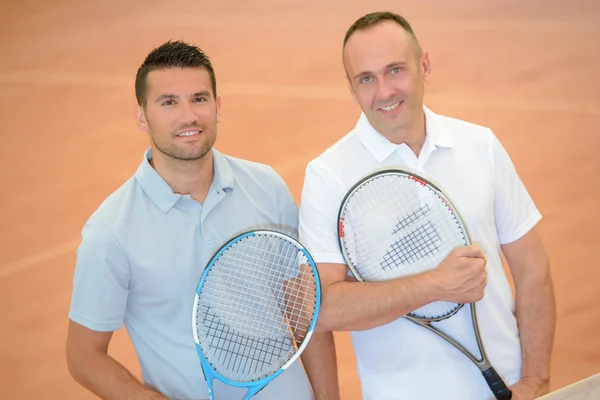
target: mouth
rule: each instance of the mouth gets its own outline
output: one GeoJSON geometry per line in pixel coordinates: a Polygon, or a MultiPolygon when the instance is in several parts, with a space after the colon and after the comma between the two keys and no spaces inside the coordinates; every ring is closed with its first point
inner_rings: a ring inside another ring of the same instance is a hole
{"type": "Polygon", "coordinates": [[[181,132],[175,136],[179,137],[186,138],[194,137],[200,135],[202,131],[200,130],[187,130],[185,131],[181,132]]]}
{"type": "Polygon", "coordinates": [[[403,102],[397,102],[386,106],[380,107],[380,110],[387,112],[393,111],[394,110],[399,107],[402,103],[403,102]]]}

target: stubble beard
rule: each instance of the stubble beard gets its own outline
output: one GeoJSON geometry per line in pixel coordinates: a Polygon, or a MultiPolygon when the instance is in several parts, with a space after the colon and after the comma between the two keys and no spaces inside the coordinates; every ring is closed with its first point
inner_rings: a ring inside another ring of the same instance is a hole
{"type": "MultiPolygon", "coordinates": [[[[177,161],[191,162],[199,160],[205,157],[207,153],[211,150],[216,140],[216,129],[212,131],[202,131],[199,136],[196,143],[192,144],[182,144],[182,146],[178,146],[171,141],[165,140],[157,140],[155,135],[151,133],[150,136],[153,144],[156,150],[168,158],[177,161]]],[[[175,136],[174,133],[168,136],[171,138],[175,136]]],[[[196,126],[192,126],[188,128],[200,128],[196,126]]]]}

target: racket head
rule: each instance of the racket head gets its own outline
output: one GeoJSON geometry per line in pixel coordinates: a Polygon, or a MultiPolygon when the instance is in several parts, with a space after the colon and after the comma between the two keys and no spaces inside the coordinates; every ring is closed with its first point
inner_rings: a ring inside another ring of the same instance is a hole
{"type": "MultiPolygon", "coordinates": [[[[420,273],[435,268],[455,247],[472,244],[466,225],[450,198],[435,184],[412,171],[396,168],[386,168],[374,171],[361,179],[347,192],[341,204],[338,216],[338,243],[344,259],[354,277],[360,281],[384,281],[420,273]]],[[[411,312],[407,316],[425,321],[439,321],[450,317],[461,309],[464,304],[442,301],[435,301],[411,312]]]]}
{"type": "Polygon", "coordinates": [[[203,273],[198,284],[193,305],[192,324],[195,343],[210,393],[212,389],[212,380],[216,378],[228,385],[248,388],[248,397],[258,392],[293,363],[300,355],[310,340],[318,317],[321,300],[321,287],[316,265],[308,251],[298,241],[283,233],[265,229],[245,232],[228,241],[215,253],[203,273]]]}

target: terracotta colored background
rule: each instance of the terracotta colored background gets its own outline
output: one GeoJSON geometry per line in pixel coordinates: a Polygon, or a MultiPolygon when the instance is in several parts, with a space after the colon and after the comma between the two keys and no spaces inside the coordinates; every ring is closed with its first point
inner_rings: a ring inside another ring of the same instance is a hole
{"type": "MultiPolygon", "coordinates": [[[[425,1],[258,0],[252,1],[136,1],[2,0],[0,7],[0,186],[1,190],[0,233],[0,397],[15,399],[52,398],[93,398],[72,381],[66,369],[64,347],[75,250],[82,225],[99,203],[135,171],[148,139],[136,128],[131,111],[134,103],[133,84],[136,70],[148,51],[168,39],[183,39],[200,45],[213,59],[224,107],[217,148],[229,154],[271,164],[284,178],[298,201],[306,163],[353,127],[359,111],[346,89],[340,56],[341,42],[346,29],[360,14],[389,8],[406,16],[413,24],[423,47],[430,51],[434,76],[425,101],[434,111],[490,126],[504,143],[544,218],[538,227],[550,253],[558,303],[558,322],[552,369],[552,388],[559,388],[600,371],[600,309],[599,226],[600,160],[596,154],[600,145],[600,4],[596,1],[489,0],[425,1]]],[[[360,399],[353,356],[347,335],[342,333],[337,336],[343,399],[360,399]]],[[[109,352],[138,374],[140,370],[125,332],[117,333],[109,352]]]]}

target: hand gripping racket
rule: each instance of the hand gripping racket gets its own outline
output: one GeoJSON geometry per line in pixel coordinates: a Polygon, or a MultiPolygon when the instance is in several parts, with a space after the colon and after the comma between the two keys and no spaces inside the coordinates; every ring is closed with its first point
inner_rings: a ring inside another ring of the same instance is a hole
{"type": "Polygon", "coordinates": [[[208,264],[198,284],[193,307],[193,330],[196,347],[208,388],[210,399],[214,399],[213,382],[215,378],[228,385],[247,389],[244,399],[250,399],[297,360],[309,341],[314,329],[320,307],[321,293],[320,283],[315,263],[306,249],[294,239],[284,234],[268,230],[257,230],[241,234],[230,240],[219,249],[208,264]]]}
{"type": "MultiPolygon", "coordinates": [[[[338,236],[340,249],[349,268],[358,281],[383,281],[423,272],[435,268],[455,247],[470,245],[471,241],[465,224],[449,198],[435,185],[414,173],[398,169],[383,169],[375,172],[363,178],[352,187],[343,199],[339,214],[338,236]]],[[[433,332],[451,344],[467,356],[481,371],[488,385],[498,400],[511,400],[512,393],[490,363],[485,352],[478,327],[475,304],[470,304],[472,325],[481,358],[476,357],[457,341],[430,324],[453,316],[464,304],[436,300],[404,316],[409,320],[433,332]]]]}

